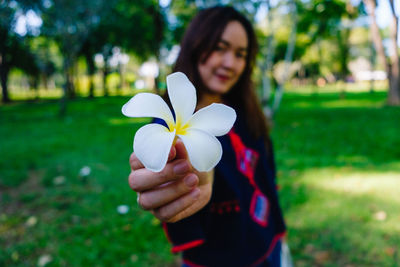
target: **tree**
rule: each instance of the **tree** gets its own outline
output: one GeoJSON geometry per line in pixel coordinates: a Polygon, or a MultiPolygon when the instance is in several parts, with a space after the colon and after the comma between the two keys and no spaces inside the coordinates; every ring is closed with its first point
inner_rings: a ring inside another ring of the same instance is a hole
{"type": "Polygon", "coordinates": [[[299,11],[300,16],[299,21],[299,31],[307,34],[311,37],[307,46],[311,46],[313,44],[317,44],[320,48],[323,40],[328,40],[335,43],[337,48],[335,59],[337,60],[338,69],[336,74],[339,79],[344,80],[349,72],[348,67],[350,52],[350,46],[349,41],[351,22],[353,20],[358,16],[358,10],[347,1],[339,0],[333,0],[329,1],[321,0],[312,0],[299,11]]]}
{"type": "Polygon", "coordinates": [[[389,79],[389,89],[388,93],[387,102],[390,105],[400,105],[400,79],[399,58],[397,42],[398,16],[397,18],[394,8],[394,0],[389,0],[389,2],[391,9],[390,39],[390,43],[393,51],[389,61],[386,56],[381,35],[380,36],[379,30],[376,19],[376,0],[363,0],[370,18],[372,39],[380,62],[384,67],[389,79]]]}
{"type": "MultiPolygon", "coordinates": [[[[104,63],[101,68],[103,76],[103,86],[104,94],[108,95],[107,82],[107,75],[111,72],[109,62],[112,56],[112,51],[116,46],[127,52],[135,54],[139,59],[144,60],[154,55],[157,58],[159,54],[161,43],[163,39],[165,24],[165,20],[159,6],[158,1],[153,0],[149,1],[142,1],[114,0],[107,3],[107,8],[102,11],[98,24],[91,28],[85,41],[82,45],[79,54],[84,56],[87,63],[87,72],[90,77],[95,72],[94,56],[97,52],[103,56],[104,63]]],[[[93,95],[93,86],[91,85],[90,95],[93,95]]]]}
{"type": "Polygon", "coordinates": [[[44,20],[43,30],[46,36],[54,39],[58,44],[63,57],[63,73],[64,77],[63,96],[60,102],[60,116],[65,115],[67,98],[74,95],[73,80],[73,68],[82,45],[88,36],[88,33],[99,23],[101,16],[101,11],[106,9],[106,4],[112,3],[112,0],[108,1],[102,0],[88,0],[84,1],[74,0],[54,0],[51,4],[43,9],[42,19],[44,20]]]}
{"type": "Polygon", "coordinates": [[[93,76],[94,76],[96,70],[96,66],[94,60],[94,56],[98,51],[97,45],[99,44],[93,34],[90,34],[89,38],[87,38],[83,44],[81,49],[79,53],[80,54],[85,58],[87,73],[89,80],[89,97],[92,98],[94,97],[94,80],[93,76]]]}
{"type": "Polygon", "coordinates": [[[274,37],[274,32],[272,24],[273,19],[272,15],[273,11],[269,0],[266,0],[266,6],[268,11],[266,19],[267,23],[268,32],[265,37],[263,42],[261,42],[261,54],[263,55],[259,61],[259,66],[261,74],[261,81],[262,85],[261,96],[261,104],[264,108],[264,113],[268,114],[267,117],[271,116],[271,111],[268,105],[270,101],[271,89],[271,85],[272,71],[275,53],[276,40],[274,37]]]}
{"type": "Polygon", "coordinates": [[[289,68],[293,60],[294,51],[295,47],[297,30],[298,17],[297,16],[297,8],[296,4],[294,0],[291,0],[289,3],[291,11],[290,14],[292,15],[293,19],[293,26],[292,26],[288,41],[287,48],[284,59],[284,75],[283,79],[279,82],[278,87],[275,93],[274,104],[273,102],[272,109],[272,114],[276,112],[278,109],[280,105],[284,90],[284,85],[288,78],[289,68]]]}
{"type": "Polygon", "coordinates": [[[390,83],[390,87],[388,97],[388,101],[387,101],[389,105],[400,105],[400,81],[399,52],[398,54],[399,49],[397,41],[399,36],[397,35],[399,26],[399,19],[395,12],[394,4],[394,0],[389,0],[390,7],[391,11],[390,37],[391,46],[393,51],[390,58],[391,60],[391,66],[389,75],[390,83]]]}
{"type": "Polygon", "coordinates": [[[27,10],[36,8],[37,1],[23,1],[1,1],[0,4],[0,82],[2,89],[2,102],[6,103],[11,101],[8,92],[8,78],[10,70],[15,67],[28,72],[33,75],[38,75],[38,71],[29,48],[23,37],[18,35],[14,30],[17,19],[19,14],[23,14],[27,10]]]}

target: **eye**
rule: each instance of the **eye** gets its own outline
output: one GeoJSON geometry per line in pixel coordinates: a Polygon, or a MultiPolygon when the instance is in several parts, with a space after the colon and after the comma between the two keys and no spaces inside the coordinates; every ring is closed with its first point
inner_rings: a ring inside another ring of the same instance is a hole
{"type": "Polygon", "coordinates": [[[220,44],[216,46],[215,51],[225,51],[227,49],[226,46],[220,44]]]}
{"type": "Polygon", "coordinates": [[[235,54],[236,57],[242,59],[246,58],[247,54],[245,51],[237,51],[235,54]]]}

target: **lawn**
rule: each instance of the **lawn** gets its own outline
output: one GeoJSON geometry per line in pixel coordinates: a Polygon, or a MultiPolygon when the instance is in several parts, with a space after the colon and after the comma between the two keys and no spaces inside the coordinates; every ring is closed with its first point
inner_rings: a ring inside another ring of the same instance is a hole
{"type": "MultiPolygon", "coordinates": [[[[177,266],[177,258],[169,254],[170,247],[157,220],[136,207],[136,197],[127,184],[129,169],[128,158],[131,151],[134,132],[145,121],[124,118],[119,110],[128,97],[109,97],[111,98],[78,99],[69,103],[67,117],[57,118],[58,102],[49,100],[38,102],[20,102],[0,107],[0,266],[177,266]],[[121,214],[116,210],[121,204],[130,208],[126,214],[121,214]],[[81,174],[87,167],[91,169],[89,175],[81,174]]],[[[335,93],[303,94],[290,93],[285,95],[281,108],[277,113],[272,134],[274,139],[279,176],[281,201],[288,227],[288,240],[296,266],[400,266],[400,143],[400,108],[384,107],[385,93],[347,93],[344,98],[335,93]]]]}

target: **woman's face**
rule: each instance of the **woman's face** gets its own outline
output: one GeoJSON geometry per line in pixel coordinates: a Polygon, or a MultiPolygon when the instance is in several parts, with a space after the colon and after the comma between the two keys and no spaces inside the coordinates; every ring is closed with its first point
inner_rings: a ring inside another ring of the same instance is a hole
{"type": "Polygon", "coordinates": [[[227,93],[236,83],[245,69],[247,53],[248,41],[246,32],[242,24],[237,21],[230,21],[227,25],[215,49],[205,61],[200,61],[198,67],[199,73],[203,83],[211,93],[219,95],[227,93]]]}

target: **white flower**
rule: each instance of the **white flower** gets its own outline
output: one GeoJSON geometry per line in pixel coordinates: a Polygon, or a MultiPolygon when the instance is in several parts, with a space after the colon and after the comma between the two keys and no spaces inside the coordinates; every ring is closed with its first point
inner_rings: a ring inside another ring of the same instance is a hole
{"type": "Polygon", "coordinates": [[[236,113],[234,109],[222,104],[212,104],[199,110],[194,114],[196,106],[196,91],[190,80],[182,73],[178,72],[167,76],[167,85],[168,95],[175,113],[175,120],[171,111],[165,102],[160,96],[149,93],[140,93],[131,98],[122,108],[122,112],[125,116],[132,117],[151,117],[163,119],[169,127],[154,123],[146,125],[138,130],[134,138],[134,151],[136,155],[146,168],[155,172],[159,172],[164,168],[168,158],[169,152],[176,136],[182,140],[188,153],[189,159],[193,167],[199,171],[209,171],[220,161],[222,154],[222,147],[216,136],[226,135],[232,127],[236,119],[236,113]]]}
{"type": "Polygon", "coordinates": [[[89,176],[91,172],[91,168],[89,166],[85,166],[81,168],[79,172],[79,176],[84,177],[88,176],[88,174],[89,176]]]}
{"type": "Polygon", "coordinates": [[[45,254],[39,257],[41,258],[38,259],[38,263],[36,264],[40,267],[44,267],[45,266],[53,260],[51,255],[45,254]]]}
{"type": "Polygon", "coordinates": [[[127,214],[129,211],[129,206],[125,205],[119,205],[117,208],[117,212],[120,214],[127,214]]]}

